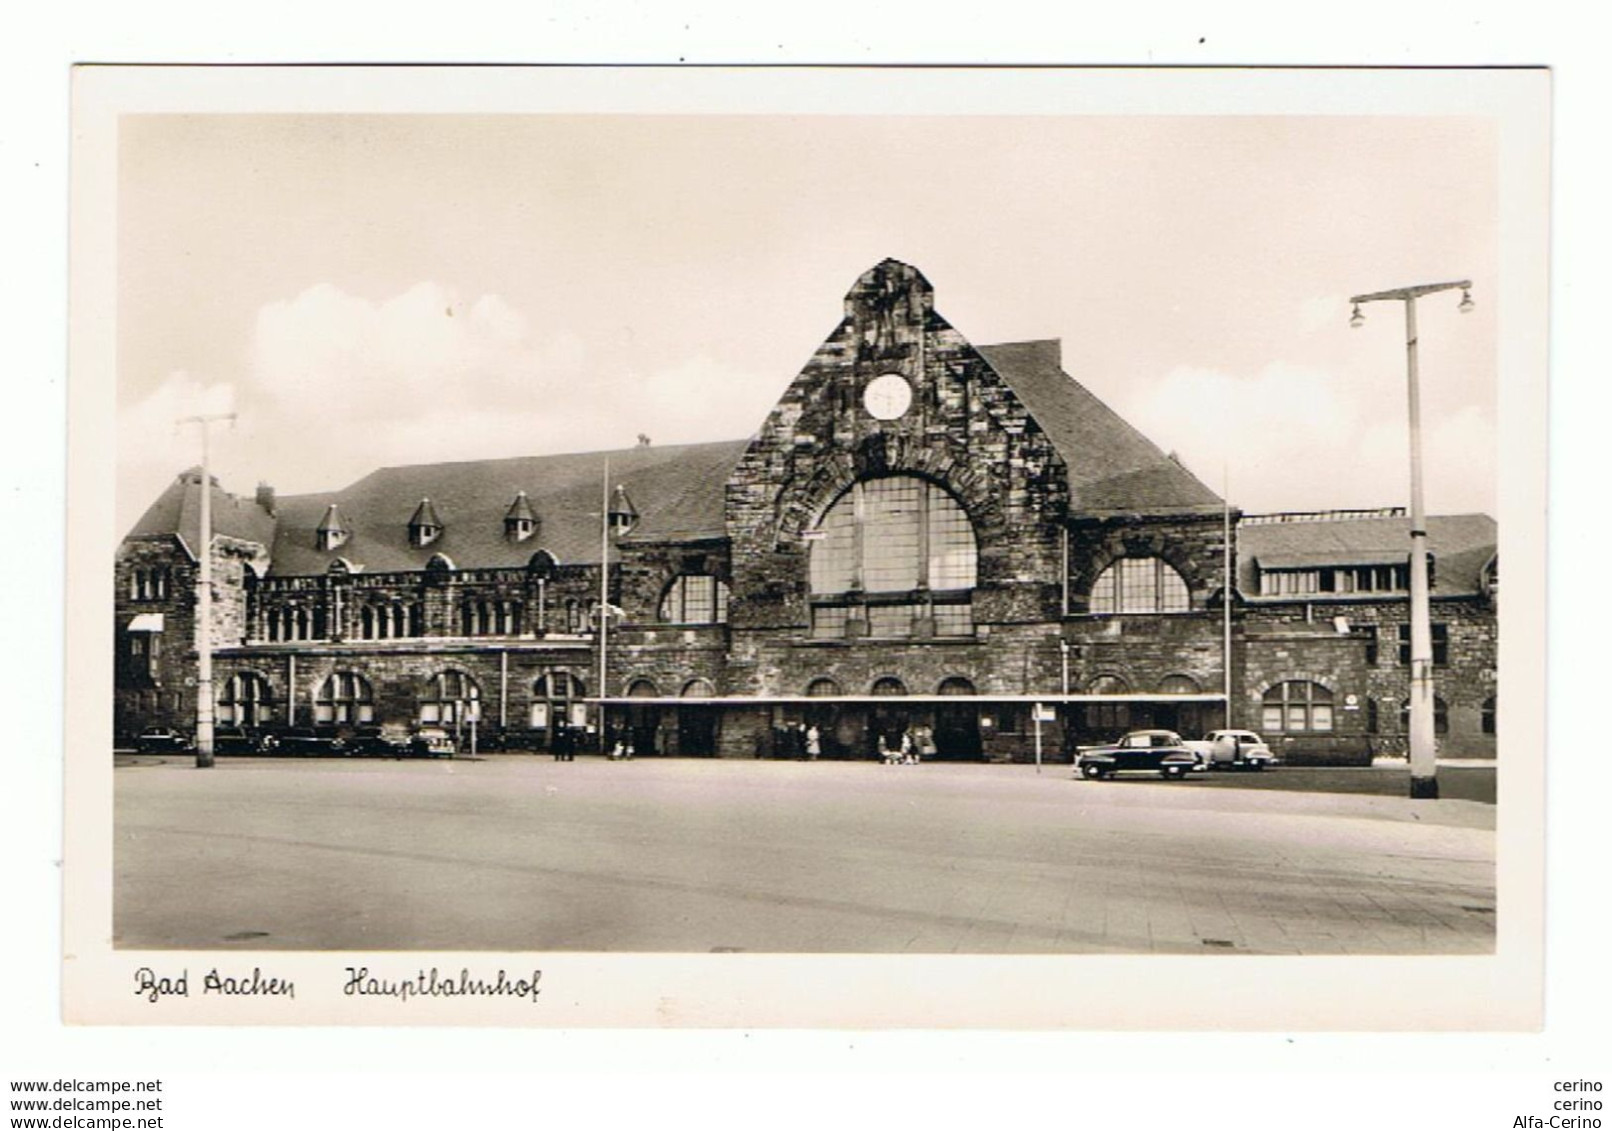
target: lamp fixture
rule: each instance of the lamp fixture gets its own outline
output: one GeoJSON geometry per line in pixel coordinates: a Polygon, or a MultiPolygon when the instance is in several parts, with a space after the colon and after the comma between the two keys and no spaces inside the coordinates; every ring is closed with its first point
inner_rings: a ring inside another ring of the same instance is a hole
{"type": "Polygon", "coordinates": [[[1364,316],[1360,308],[1360,304],[1355,302],[1349,323],[1350,328],[1359,328],[1365,321],[1364,316]]]}

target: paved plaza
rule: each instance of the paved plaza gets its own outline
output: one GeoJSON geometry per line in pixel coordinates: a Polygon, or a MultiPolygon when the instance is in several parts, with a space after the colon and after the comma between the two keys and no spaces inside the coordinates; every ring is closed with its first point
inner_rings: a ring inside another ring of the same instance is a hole
{"type": "Polygon", "coordinates": [[[204,772],[182,758],[123,758],[115,771],[115,945],[125,948],[702,952],[1439,954],[1492,952],[1495,921],[1495,807],[1480,802],[1243,788],[1234,779],[1074,781],[1067,766],[924,765],[707,761],[570,762],[511,755],[448,761],[226,759],[204,772]]]}

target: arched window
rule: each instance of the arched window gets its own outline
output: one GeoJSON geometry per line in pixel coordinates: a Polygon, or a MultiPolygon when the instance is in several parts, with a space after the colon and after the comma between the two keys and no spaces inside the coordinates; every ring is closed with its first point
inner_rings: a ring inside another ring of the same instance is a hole
{"type": "Polygon", "coordinates": [[[838,697],[841,693],[840,687],[835,680],[825,677],[813,679],[807,687],[805,692],[808,697],[819,698],[827,698],[838,697]]]}
{"type": "MultiPolygon", "coordinates": [[[[1446,702],[1441,698],[1434,696],[1434,735],[1447,735],[1449,730],[1448,708],[1446,702]]],[[[1411,702],[1407,699],[1402,701],[1400,712],[1400,728],[1402,732],[1408,734],[1410,729],[1409,712],[1411,702]]]]}
{"type": "Polygon", "coordinates": [[[870,693],[874,696],[904,696],[908,693],[905,685],[900,679],[893,677],[882,677],[872,684],[870,693]]]}
{"type": "Polygon", "coordinates": [[[973,696],[976,692],[975,687],[971,681],[964,677],[953,676],[942,680],[938,686],[937,693],[943,696],[973,696]]]}
{"type": "Polygon", "coordinates": [[[683,575],[673,579],[664,592],[659,605],[658,618],[662,623],[685,624],[726,623],[728,614],[729,586],[722,581],[710,575],[683,575]]]}
{"type": "Polygon", "coordinates": [[[360,724],[373,722],[373,696],[369,682],[362,676],[353,672],[334,672],[322,683],[315,699],[315,722],[321,724],[360,724]]]}
{"type": "Polygon", "coordinates": [[[422,724],[454,725],[480,719],[479,688],[473,678],[461,671],[447,670],[430,679],[422,688],[419,698],[419,719],[422,724]]]}
{"type": "Polygon", "coordinates": [[[1333,729],[1332,691],[1315,682],[1298,680],[1282,682],[1271,687],[1263,696],[1262,730],[1275,733],[1330,733],[1333,729]]]}
{"type": "Polygon", "coordinates": [[[681,694],[681,698],[712,698],[715,693],[713,685],[707,680],[698,678],[688,682],[683,688],[681,694]]]}
{"type": "Polygon", "coordinates": [[[829,506],[813,531],[809,564],[813,635],[821,637],[868,634],[876,637],[963,636],[972,635],[971,593],[977,582],[977,546],[971,523],[958,501],[941,486],[911,475],[893,475],[856,482],[829,506]]]}
{"type": "Polygon", "coordinates": [[[533,729],[545,729],[570,720],[581,726],[586,721],[580,717],[571,720],[571,716],[584,708],[579,702],[586,694],[584,683],[566,671],[554,671],[538,677],[533,685],[530,724],[533,729]]]}
{"type": "Polygon", "coordinates": [[[1196,680],[1189,676],[1177,674],[1166,677],[1160,685],[1160,692],[1164,694],[1196,694],[1200,692],[1200,687],[1196,680]]]}
{"type": "Polygon", "coordinates": [[[1172,613],[1189,611],[1190,605],[1188,589],[1181,575],[1160,557],[1126,557],[1114,562],[1100,573],[1091,591],[1090,611],[1095,614],[1148,613],[1172,613]]]}
{"type": "Polygon", "coordinates": [[[660,696],[657,686],[650,680],[646,679],[635,679],[627,689],[627,698],[656,698],[660,696]]]}
{"type": "Polygon", "coordinates": [[[227,726],[254,727],[268,724],[274,720],[274,708],[271,689],[266,679],[257,673],[243,672],[232,676],[220,686],[218,697],[216,722],[227,726]]]}

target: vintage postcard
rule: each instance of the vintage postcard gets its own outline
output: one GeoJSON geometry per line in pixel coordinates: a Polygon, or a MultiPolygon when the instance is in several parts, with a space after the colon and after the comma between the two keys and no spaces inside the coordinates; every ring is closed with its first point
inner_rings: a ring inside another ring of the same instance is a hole
{"type": "Polygon", "coordinates": [[[1545,441],[1549,86],[1543,71],[662,68],[84,68],[75,74],[64,1011],[71,1022],[1001,1029],[1527,1029],[1541,1021],[1545,441]]]}

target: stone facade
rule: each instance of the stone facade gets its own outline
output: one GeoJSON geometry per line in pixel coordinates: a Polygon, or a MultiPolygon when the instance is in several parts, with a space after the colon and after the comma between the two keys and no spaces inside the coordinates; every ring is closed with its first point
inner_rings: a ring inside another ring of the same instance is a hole
{"type": "MultiPolygon", "coordinates": [[[[845,298],[843,317],[746,444],[608,453],[642,510],[610,534],[605,682],[600,685],[599,471],[593,454],[486,471],[485,531],[473,523],[476,467],[391,469],[402,486],[326,496],[214,500],[232,525],[213,541],[215,684],[223,698],[237,676],[259,690],[258,724],[323,728],[475,721],[480,742],[494,749],[544,748],[560,715],[588,726],[592,744],[619,734],[644,754],[745,757],[801,753],[797,727],[818,726],[825,757],[874,757],[881,734],[930,727],[943,758],[1068,759],[1078,743],[1111,740],[1130,727],[1163,726],[1194,735],[1221,724],[1262,729],[1270,690],[1299,680],[1332,696],[1326,729],[1270,736],[1290,756],[1354,757],[1394,747],[1407,675],[1397,658],[1404,597],[1323,601],[1250,599],[1240,517],[1061,371],[1055,342],[975,348],[935,310],[933,288],[915,268],[888,260],[865,272],[845,298]],[[341,545],[315,547],[316,519],[342,514],[341,545]],[[845,552],[857,559],[848,581],[825,589],[814,561],[831,574],[845,552]],[[403,523],[430,492],[431,543],[403,523]],[[865,543],[894,528],[915,531],[910,549],[865,543]],[[904,552],[902,587],[869,577],[904,552]],[[908,492],[893,503],[865,493],[881,482],[908,492]],[[898,394],[889,406],[871,400],[876,383],[898,394]],[[1039,699],[1057,710],[1037,724],[1030,707],[1039,699]]],[[[195,717],[194,562],[183,536],[201,476],[186,472],[117,553],[117,722],[123,736],[152,723],[187,728],[195,717]]],[[[1449,753],[1493,756],[1496,630],[1493,601],[1477,592],[1447,591],[1433,606],[1448,661],[1438,672],[1449,753]]],[[[1302,541],[1299,523],[1275,532],[1302,541]]]]}

